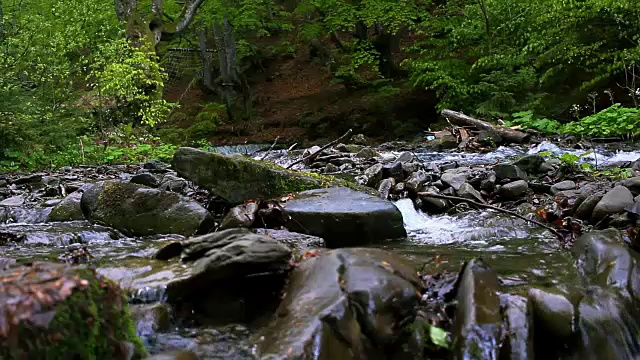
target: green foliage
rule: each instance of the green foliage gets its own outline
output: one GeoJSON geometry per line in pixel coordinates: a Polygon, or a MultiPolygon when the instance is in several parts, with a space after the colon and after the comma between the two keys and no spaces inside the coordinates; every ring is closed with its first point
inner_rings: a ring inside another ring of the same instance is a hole
{"type": "Polygon", "coordinates": [[[532,129],[548,134],[554,134],[559,132],[562,128],[562,124],[556,120],[552,120],[545,118],[535,119],[533,112],[529,110],[529,111],[520,112],[512,114],[512,120],[504,122],[508,126],[519,126],[526,129],[532,129]]]}
{"type": "MultiPolygon", "coordinates": [[[[451,108],[488,117],[508,117],[510,113],[531,110],[536,114],[556,117],[566,113],[572,104],[584,101],[590,91],[606,88],[607,83],[640,62],[640,7],[637,2],[604,0],[565,1],[545,0],[452,0],[434,6],[425,14],[418,30],[421,39],[412,49],[418,55],[406,61],[413,83],[417,86],[435,90],[440,98],[439,108],[451,108]]],[[[539,124],[544,128],[551,124],[539,124]]]]}
{"type": "Polygon", "coordinates": [[[580,135],[584,135],[594,137],[623,135],[636,135],[640,134],[640,109],[636,108],[630,108],[622,107],[619,103],[614,105],[597,113],[574,122],[567,124],[563,127],[562,132],[569,134],[580,135]]]}

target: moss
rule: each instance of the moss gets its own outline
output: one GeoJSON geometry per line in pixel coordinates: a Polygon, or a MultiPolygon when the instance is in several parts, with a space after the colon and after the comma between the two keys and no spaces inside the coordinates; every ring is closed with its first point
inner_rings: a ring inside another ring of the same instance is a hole
{"type": "Polygon", "coordinates": [[[136,333],[124,296],[118,286],[109,280],[98,276],[95,271],[85,268],[78,268],[65,274],[66,279],[83,279],[88,281],[88,285],[82,288],[78,287],[67,298],[53,306],[54,317],[46,327],[33,325],[31,321],[25,320],[17,324],[17,328],[10,330],[9,335],[0,341],[0,359],[9,360],[16,359],[77,359],[90,360],[125,358],[127,342],[134,346],[134,354],[140,357],[146,356],[146,351],[136,333]]]}

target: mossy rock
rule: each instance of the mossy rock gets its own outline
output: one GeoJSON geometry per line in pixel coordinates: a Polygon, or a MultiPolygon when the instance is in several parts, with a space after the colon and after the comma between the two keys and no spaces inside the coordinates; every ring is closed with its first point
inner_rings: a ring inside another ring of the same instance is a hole
{"type": "Polygon", "coordinates": [[[51,222],[66,221],[83,220],[85,219],[80,205],[83,191],[77,191],[72,193],[54,207],[49,215],[48,221],[51,222]]]}
{"type": "Polygon", "coordinates": [[[213,219],[207,210],[196,202],[188,198],[172,192],[149,188],[136,184],[113,181],[97,183],[92,187],[84,192],[81,202],[81,207],[86,218],[93,222],[112,227],[131,235],[176,234],[188,236],[198,233],[207,233],[213,226],[213,219]]]}
{"type": "Polygon", "coordinates": [[[238,204],[250,199],[269,199],[284,195],[308,190],[338,186],[344,186],[361,190],[372,191],[345,180],[313,173],[289,170],[269,162],[256,160],[242,156],[231,156],[208,152],[192,148],[182,147],[177,150],[172,161],[173,168],[182,176],[205,188],[233,204],[238,204]]]}
{"type": "Polygon", "coordinates": [[[0,359],[6,360],[21,359],[80,359],[87,360],[140,358],[146,356],[146,351],[136,334],[133,322],[130,316],[126,300],[118,286],[109,280],[97,274],[94,270],[83,267],[72,267],[62,264],[38,262],[28,266],[15,266],[0,272],[0,315],[0,359]]]}

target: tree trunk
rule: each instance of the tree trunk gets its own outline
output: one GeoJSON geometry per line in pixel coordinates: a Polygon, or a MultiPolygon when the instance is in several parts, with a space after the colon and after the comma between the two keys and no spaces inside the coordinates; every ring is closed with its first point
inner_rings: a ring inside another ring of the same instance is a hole
{"type": "Polygon", "coordinates": [[[481,130],[485,130],[492,131],[500,135],[504,139],[513,143],[523,143],[529,141],[530,135],[519,131],[507,128],[495,126],[487,122],[473,118],[462,113],[446,109],[442,111],[442,115],[448,119],[454,124],[465,126],[473,126],[481,130]]]}
{"type": "Polygon", "coordinates": [[[214,35],[216,39],[216,44],[218,52],[220,72],[222,83],[222,94],[230,121],[234,120],[232,111],[235,97],[234,85],[238,83],[237,70],[237,48],[232,26],[226,17],[221,24],[214,24],[214,35]]]}
{"type": "Polygon", "coordinates": [[[206,33],[204,29],[198,30],[199,42],[201,53],[201,59],[203,71],[202,75],[203,77],[203,84],[208,90],[215,91],[212,81],[213,80],[212,75],[211,62],[207,53],[206,44],[206,33]]]}

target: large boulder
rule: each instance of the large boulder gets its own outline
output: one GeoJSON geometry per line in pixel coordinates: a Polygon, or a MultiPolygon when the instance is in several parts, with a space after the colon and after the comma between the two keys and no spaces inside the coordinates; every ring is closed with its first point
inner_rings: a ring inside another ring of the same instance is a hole
{"type": "Polygon", "coordinates": [[[168,283],[166,289],[167,301],[172,304],[189,303],[200,313],[218,321],[248,321],[266,309],[270,303],[277,301],[279,289],[283,286],[286,274],[290,267],[291,253],[290,248],[270,237],[253,233],[247,229],[238,228],[226,230],[193,238],[168,245],[159,252],[166,255],[155,257],[167,259],[180,254],[182,263],[190,270],[185,275],[168,283]]]}
{"type": "Polygon", "coordinates": [[[74,192],[69,195],[59,203],[55,205],[49,215],[48,221],[53,222],[61,221],[65,221],[84,220],[84,215],[82,211],[81,204],[81,200],[83,192],[79,190],[74,192]]]}
{"type": "Polygon", "coordinates": [[[384,359],[387,352],[399,351],[402,346],[405,324],[410,324],[414,317],[419,299],[418,295],[419,281],[414,268],[396,256],[379,249],[353,248],[329,251],[301,263],[292,273],[284,297],[272,322],[260,333],[257,352],[260,359],[384,359]]]}
{"type": "Polygon", "coordinates": [[[368,194],[355,191],[348,188],[340,187],[338,188],[320,189],[302,192],[294,200],[290,200],[285,206],[285,210],[289,217],[286,227],[291,231],[313,235],[321,237],[326,241],[327,247],[333,248],[355,246],[381,242],[385,240],[403,238],[407,236],[403,224],[402,213],[390,202],[368,194]]]}
{"type": "Polygon", "coordinates": [[[241,156],[231,156],[208,152],[186,147],[182,147],[177,150],[174,156],[172,164],[175,170],[182,176],[218,195],[233,204],[238,204],[250,199],[268,199],[294,192],[326,187],[331,185],[317,175],[296,172],[285,169],[274,164],[255,160],[241,156]]]}
{"type": "Polygon", "coordinates": [[[209,231],[214,225],[213,219],[207,210],[195,201],[172,192],[148,188],[136,184],[119,182],[100,182],[85,191],[82,196],[81,205],[85,217],[92,222],[110,226],[131,235],[172,234],[178,234],[188,236],[209,231]]]}
{"type": "Polygon", "coordinates": [[[139,358],[146,355],[146,351],[136,334],[126,301],[120,289],[112,282],[96,274],[94,270],[81,267],[70,267],[60,264],[36,262],[29,266],[14,266],[0,272],[0,340],[0,359],[8,359],[124,359],[133,356],[139,358]]]}

